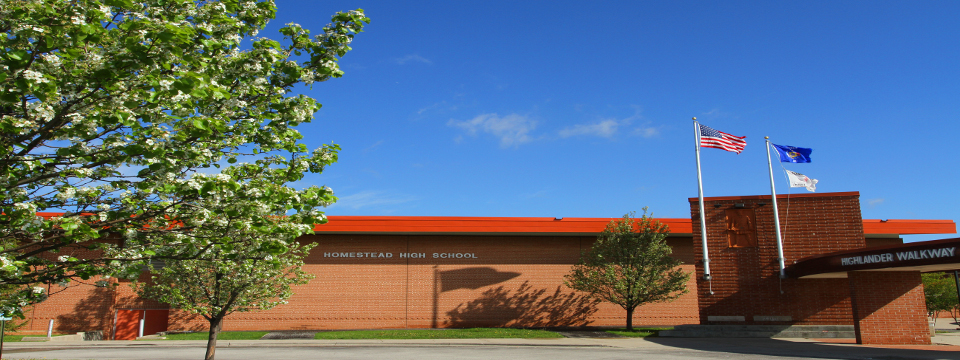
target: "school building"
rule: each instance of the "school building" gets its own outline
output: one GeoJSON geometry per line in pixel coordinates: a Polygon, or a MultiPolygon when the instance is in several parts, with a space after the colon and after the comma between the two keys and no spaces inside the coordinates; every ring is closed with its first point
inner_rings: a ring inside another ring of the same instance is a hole
{"type": "MultiPolygon", "coordinates": [[[[391,216],[330,216],[328,224],[316,226],[316,234],[301,237],[299,241],[317,243],[302,268],[317,277],[296,290],[289,303],[267,311],[231,314],[225,321],[223,330],[288,330],[470,327],[486,326],[539,327],[624,326],[625,311],[618,306],[597,302],[564,286],[563,278],[611,218],[429,217],[391,216]]],[[[854,325],[860,343],[919,344],[930,343],[920,272],[960,269],[959,239],[903,244],[901,234],[956,234],[956,224],[950,220],[870,220],[861,218],[859,192],[778,195],[786,278],[781,278],[770,196],[706,197],[704,210],[711,275],[705,280],[698,199],[690,198],[691,218],[659,220],[671,227],[668,242],[684,270],[690,272],[689,292],[673,302],[644,305],[636,310],[633,322],[640,325],[854,325]]],[[[100,330],[107,339],[133,339],[139,334],[139,321],[143,319],[145,335],[168,330],[206,330],[206,321],[152,301],[140,299],[124,284],[114,287],[75,284],[67,288],[53,288],[50,298],[29,310],[27,332],[45,332],[51,319],[56,333],[100,330]]]]}

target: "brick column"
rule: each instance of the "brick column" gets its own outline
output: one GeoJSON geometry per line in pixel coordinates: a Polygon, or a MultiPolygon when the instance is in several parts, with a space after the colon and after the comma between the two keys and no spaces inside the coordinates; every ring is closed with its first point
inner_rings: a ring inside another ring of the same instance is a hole
{"type": "Polygon", "coordinates": [[[848,273],[856,334],[858,344],[932,344],[926,316],[925,298],[919,271],[853,271],[848,273]]]}

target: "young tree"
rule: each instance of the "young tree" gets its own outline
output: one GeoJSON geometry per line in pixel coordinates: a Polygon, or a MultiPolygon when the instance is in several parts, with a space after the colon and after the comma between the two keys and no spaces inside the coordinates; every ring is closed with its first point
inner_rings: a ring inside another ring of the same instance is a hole
{"type": "MultiPolygon", "coordinates": [[[[303,221],[315,217],[307,210],[288,215],[289,203],[304,203],[297,197],[304,193],[292,189],[277,180],[279,170],[251,164],[227,167],[218,177],[225,182],[219,186],[202,190],[199,198],[182,206],[199,208],[210,213],[203,218],[184,218],[181,225],[191,231],[154,233],[146,236],[162,238],[150,241],[172,245],[157,250],[156,257],[164,259],[165,266],[153,271],[149,282],[133,284],[141,296],[169,304],[173,308],[201,315],[210,322],[206,359],[214,359],[217,340],[224,317],[232,313],[268,309],[285,302],[292,294],[291,285],[304,284],[313,276],[302,271],[303,259],[314,244],[300,245],[296,239],[299,235],[312,231],[313,225],[303,221]]],[[[308,206],[326,206],[326,202],[308,206]]]]}
{"type": "MultiPolygon", "coordinates": [[[[350,49],[349,43],[369,20],[360,10],[334,14],[330,24],[317,36],[293,23],[282,28],[283,41],[255,37],[249,49],[241,50],[240,40],[257,35],[277,12],[273,0],[141,0],[0,0],[0,145],[4,150],[0,155],[0,286],[59,282],[73,277],[86,278],[100,274],[135,275],[143,258],[170,253],[162,251],[174,237],[158,235],[193,231],[191,224],[225,216],[198,204],[206,192],[233,188],[239,177],[267,176],[280,185],[300,180],[305,172],[317,173],[336,160],[339,147],[332,144],[313,150],[307,149],[294,127],[311,119],[320,106],[312,97],[287,95],[296,86],[342,76],[336,61],[350,49]],[[198,171],[254,158],[231,176],[201,175],[198,171]]],[[[316,208],[335,199],[328,188],[313,187],[302,190],[285,189],[281,197],[257,196],[256,192],[239,192],[234,196],[255,199],[250,206],[285,205],[304,230],[326,220],[316,208]]],[[[236,218],[252,214],[247,220],[268,228],[277,226],[252,211],[225,215],[236,218]]],[[[30,292],[3,299],[0,306],[12,309],[30,300],[30,292]]],[[[208,248],[212,238],[191,236],[179,239],[198,249],[208,248]]]]}
{"type": "MultiPolygon", "coordinates": [[[[284,196],[285,186],[273,183],[266,176],[253,176],[252,179],[235,182],[236,187],[208,191],[195,205],[212,211],[216,214],[202,221],[188,220],[192,231],[180,233],[163,233],[154,236],[168,237],[161,242],[183,244],[177,247],[168,247],[158,254],[168,259],[163,267],[152,271],[150,282],[134,284],[141,297],[154,299],[168,304],[173,308],[203,316],[209,323],[209,336],[205,359],[214,360],[217,339],[224,317],[232,313],[268,309],[285,302],[292,294],[291,285],[304,284],[313,276],[302,271],[303,258],[315,244],[302,245],[295,239],[306,230],[298,220],[284,214],[286,207],[275,205],[271,207],[250,199],[265,196],[284,196]],[[249,221],[253,216],[247,212],[263,212],[258,221],[249,221]],[[199,237],[207,241],[196,241],[199,237]]],[[[225,175],[235,179],[244,179],[240,167],[225,169],[225,175]]],[[[252,165],[251,170],[263,170],[252,165]]]]}
{"type": "Polygon", "coordinates": [[[139,292],[141,296],[170,304],[172,308],[203,316],[209,323],[209,334],[205,359],[214,360],[217,338],[222,328],[223,320],[230,313],[269,309],[284,303],[293,293],[290,286],[304,284],[314,276],[302,271],[303,258],[313,244],[306,246],[300,245],[292,237],[260,234],[256,231],[245,231],[235,230],[223,235],[230,236],[231,240],[222,245],[201,251],[196,249],[195,259],[171,261],[161,268],[154,270],[150,282],[139,284],[139,292]]]}
{"type": "Polygon", "coordinates": [[[958,297],[956,285],[952,275],[940,272],[942,273],[927,273],[921,274],[925,296],[927,309],[934,321],[936,321],[942,312],[949,312],[957,322],[957,310],[960,310],[960,302],[958,302],[958,297]]]}
{"type": "Polygon", "coordinates": [[[631,213],[609,223],[591,248],[582,254],[580,260],[565,277],[565,284],[570,288],[588,293],[597,299],[618,305],[626,310],[626,322],[627,330],[633,330],[632,318],[635,308],[643,304],[670,301],[675,299],[688,291],[685,285],[690,276],[678,268],[681,262],[668,256],[673,252],[664,239],[669,233],[668,227],[646,215],[647,207],[640,218],[633,218],[631,213]]]}

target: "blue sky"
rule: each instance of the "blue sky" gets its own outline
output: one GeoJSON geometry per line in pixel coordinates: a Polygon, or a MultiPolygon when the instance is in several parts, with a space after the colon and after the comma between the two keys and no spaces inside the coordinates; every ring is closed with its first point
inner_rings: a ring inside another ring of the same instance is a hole
{"type": "MultiPolygon", "coordinates": [[[[715,149],[702,149],[705,196],[770,195],[763,136],[769,136],[774,143],[813,148],[812,163],[783,165],[819,180],[817,192],[860,191],[864,218],[960,220],[955,180],[960,173],[953,162],[960,100],[960,1],[725,2],[413,1],[278,1],[278,17],[261,36],[280,38],[274,29],[291,21],[318,32],[335,11],[363,8],[372,21],[340,63],[346,75],[301,91],[324,104],[313,122],[299,128],[312,148],[331,141],[344,147],[338,163],[303,183],[331,186],[341,200],[326,211],[332,215],[616,217],[649,206],[657,217],[689,217],[688,198],[697,196],[693,116],[712,128],[748,138],[746,150],[740,155],[715,149]]],[[[776,163],[778,193],[806,193],[804,188],[790,188],[776,163]]]]}

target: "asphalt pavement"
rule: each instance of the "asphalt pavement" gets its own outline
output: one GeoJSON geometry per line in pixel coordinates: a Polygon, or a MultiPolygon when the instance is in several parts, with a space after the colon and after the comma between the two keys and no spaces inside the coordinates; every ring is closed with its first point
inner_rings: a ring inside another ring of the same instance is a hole
{"type": "MultiPolygon", "coordinates": [[[[769,339],[747,338],[619,338],[571,337],[556,339],[480,339],[406,340],[227,340],[218,342],[217,358],[222,360],[301,359],[333,358],[340,359],[469,359],[514,358],[553,360],[586,358],[595,359],[801,359],[877,359],[892,360],[915,359],[960,359],[960,332],[934,336],[935,345],[899,346],[869,346],[852,344],[850,339],[769,339]]],[[[203,357],[206,341],[106,341],[23,343],[4,343],[3,357],[7,359],[148,359],[152,360],[199,359],[203,357]]]]}

